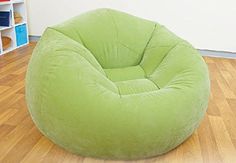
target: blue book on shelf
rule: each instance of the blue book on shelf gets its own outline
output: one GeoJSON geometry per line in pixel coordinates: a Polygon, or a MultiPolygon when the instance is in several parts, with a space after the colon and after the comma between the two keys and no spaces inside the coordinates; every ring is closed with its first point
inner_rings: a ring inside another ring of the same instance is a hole
{"type": "Polygon", "coordinates": [[[10,11],[0,11],[0,26],[8,26],[6,27],[10,26],[10,11]]]}

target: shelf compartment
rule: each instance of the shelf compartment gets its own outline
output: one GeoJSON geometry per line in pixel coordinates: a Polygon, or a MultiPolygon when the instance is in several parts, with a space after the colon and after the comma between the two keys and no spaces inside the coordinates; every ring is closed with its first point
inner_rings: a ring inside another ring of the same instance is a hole
{"type": "Polygon", "coordinates": [[[13,12],[14,10],[13,15],[14,23],[17,25],[18,24],[26,22],[26,17],[25,4],[23,3],[13,3],[13,12]]]}
{"type": "Polygon", "coordinates": [[[3,5],[0,5],[0,11],[3,12],[9,12],[9,26],[0,26],[0,30],[5,30],[3,29],[11,28],[13,26],[12,21],[12,12],[13,14],[12,9],[13,9],[11,4],[7,4],[3,5]]]}
{"type": "Polygon", "coordinates": [[[15,42],[16,38],[15,35],[15,31],[13,27],[5,30],[3,30],[1,32],[1,40],[2,40],[1,43],[2,47],[1,45],[2,49],[1,47],[3,53],[5,53],[14,49],[15,49],[16,45],[16,40],[15,42]],[[5,49],[3,48],[4,44],[3,46],[3,42],[2,38],[5,37],[3,36],[10,38],[11,40],[9,47],[5,49]]]}

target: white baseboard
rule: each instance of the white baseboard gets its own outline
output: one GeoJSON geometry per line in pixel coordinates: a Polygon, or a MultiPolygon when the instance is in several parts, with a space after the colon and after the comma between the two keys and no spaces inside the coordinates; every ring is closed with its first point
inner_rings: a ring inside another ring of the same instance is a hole
{"type": "Polygon", "coordinates": [[[198,49],[202,56],[217,57],[221,58],[225,58],[236,59],[236,53],[232,52],[221,51],[209,50],[198,49]]]}
{"type": "Polygon", "coordinates": [[[37,42],[40,38],[40,36],[29,35],[29,41],[32,42],[37,42]]]}

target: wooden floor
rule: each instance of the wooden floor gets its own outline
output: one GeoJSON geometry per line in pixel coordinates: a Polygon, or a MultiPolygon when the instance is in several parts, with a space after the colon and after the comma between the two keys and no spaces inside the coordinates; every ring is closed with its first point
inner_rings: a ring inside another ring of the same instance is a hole
{"type": "MultiPolygon", "coordinates": [[[[123,161],[110,161],[98,160],[90,158],[86,158],[74,155],[58,147],[40,133],[34,125],[28,113],[24,97],[24,80],[28,62],[35,45],[36,44],[32,43],[30,45],[0,57],[0,162],[6,163],[23,162],[31,163],[40,162],[52,163],[63,162],[93,162],[118,162],[125,162],[123,161]]],[[[231,163],[236,162],[236,60],[213,58],[204,57],[209,67],[211,79],[211,94],[209,106],[207,113],[200,126],[191,137],[176,149],[164,155],[146,160],[132,161],[135,162],[173,162],[180,163],[184,162],[188,163],[197,162],[195,163],[208,162],[215,163],[220,162],[231,163]]]]}

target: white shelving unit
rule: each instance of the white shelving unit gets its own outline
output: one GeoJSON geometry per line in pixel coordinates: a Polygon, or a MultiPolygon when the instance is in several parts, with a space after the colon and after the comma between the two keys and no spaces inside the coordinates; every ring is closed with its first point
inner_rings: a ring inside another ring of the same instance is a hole
{"type": "Polygon", "coordinates": [[[28,34],[28,28],[26,10],[26,5],[24,0],[9,0],[11,1],[4,2],[0,2],[0,11],[10,11],[10,26],[6,27],[7,26],[0,26],[0,55],[2,55],[6,53],[11,51],[28,44],[29,43],[28,34]],[[2,36],[6,36],[11,38],[11,44],[9,48],[3,50],[2,41],[2,36]],[[17,24],[14,19],[14,12],[16,12],[20,14],[22,18],[22,20],[21,22],[17,24]]]}

